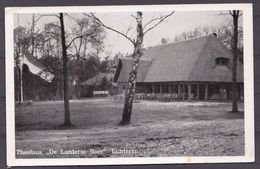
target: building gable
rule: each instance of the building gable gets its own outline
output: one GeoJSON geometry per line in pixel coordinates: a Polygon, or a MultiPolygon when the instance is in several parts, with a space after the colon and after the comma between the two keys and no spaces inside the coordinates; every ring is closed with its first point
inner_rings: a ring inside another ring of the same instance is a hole
{"type": "MultiPolygon", "coordinates": [[[[194,67],[190,74],[189,81],[200,81],[219,82],[231,82],[232,80],[232,53],[223,46],[217,38],[213,37],[209,37],[210,39],[206,45],[205,46],[194,67]],[[222,63],[223,64],[217,64],[218,59],[226,60],[226,64],[222,63]]],[[[237,77],[237,81],[239,82],[243,82],[243,66],[238,60],[237,77]]]]}

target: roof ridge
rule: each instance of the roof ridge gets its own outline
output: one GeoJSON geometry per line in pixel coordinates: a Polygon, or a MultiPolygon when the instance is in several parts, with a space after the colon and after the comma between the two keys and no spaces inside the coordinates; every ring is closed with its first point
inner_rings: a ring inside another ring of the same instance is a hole
{"type": "Polygon", "coordinates": [[[147,50],[153,48],[165,46],[171,45],[175,44],[189,41],[196,40],[200,39],[205,38],[213,37],[212,34],[207,34],[209,35],[203,36],[192,38],[187,39],[173,42],[164,44],[160,44],[155,46],[150,46],[144,49],[146,49],[147,50]]]}
{"type": "Polygon", "coordinates": [[[201,49],[199,56],[193,65],[192,71],[190,71],[190,73],[188,77],[188,79],[190,79],[193,72],[194,72],[195,66],[196,65],[197,65],[201,57],[204,50],[208,45],[209,39],[213,36],[207,36],[207,40],[205,40],[203,47],[201,49]]]}

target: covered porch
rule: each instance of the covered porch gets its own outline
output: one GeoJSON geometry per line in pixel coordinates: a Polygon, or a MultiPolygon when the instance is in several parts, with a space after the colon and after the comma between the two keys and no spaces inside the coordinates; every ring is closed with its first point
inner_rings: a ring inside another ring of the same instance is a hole
{"type": "MultiPolygon", "coordinates": [[[[204,101],[213,100],[218,100],[223,101],[232,99],[232,82],[162,82],[156,83],[136,83],[136,98],[139,99],[155,100],[166,101],[179,101],[186,100],[190,101],[194,100],[206,100],[204,101]]],[[[239,100],[243,100],[243,83],[237,83],[238,87],[238,96],[239,100]]]]}

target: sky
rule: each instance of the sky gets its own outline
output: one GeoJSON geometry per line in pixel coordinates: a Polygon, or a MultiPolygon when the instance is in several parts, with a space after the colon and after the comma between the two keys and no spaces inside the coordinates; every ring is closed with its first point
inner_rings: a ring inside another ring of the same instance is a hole
{"type": "MultiPolygon", "coordinates": [[[[224,11],[177,11],[163,22],[156,27],[145,35],[143,43],[145,47],[155,46],[160,44],[162,38],[168,38],[170,43],[174,41],[175,35],[194,29],[196,27],[200,27],[209,26],[218,27],[232,23],[232,17],[229,15],[220,15],[220,13],[228,13],[224,11]]],[[[134,27],[130,33],[129,31],[129,36],[132,35],[131,38],[135,38],[136,26],[136,20],[131,15],[136,15],[136,12],[111,12],[109,13],[97,13],[95,14],[104,24],[122,32],[125,32],[129,26],[134,27]]],[[[110,52],[112,56],[119,52],[124,54],[128,53],[129,54],[133,52],[133,46],[130,41],[118,34],[110,30],[106,30],[106,37],[104,42],[106,51],[110,52]]],[[[31,23],[32,18],[32,14],[19,14],[19,17],[16,15],[14,19],[14,24],[15,28],[18,24],[21,26],[25,26],[31,23]]],[[[172,11],[166,12],[143,12],[143,25],[155,17],[158,17],[162,15],[168,14],[172,11]]],[[[49,22],[58,21],[56,17],[51,16],[47,16],[41,18],[37,23],[36,30],[42,28],[44,24],[49,22]]],[[[73,26],[75,23],[67,17],[64,22],[67,29],[73,26]]],[[[73,14],[69,14],[74,17],[79,17],[83,15],[81,14],[71,13],[73,14]]]]}

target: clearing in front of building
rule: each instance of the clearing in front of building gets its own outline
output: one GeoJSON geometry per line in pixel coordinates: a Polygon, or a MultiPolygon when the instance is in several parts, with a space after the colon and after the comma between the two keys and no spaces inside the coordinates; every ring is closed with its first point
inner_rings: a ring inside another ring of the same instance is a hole
{"type": "Polygon", "coordinates": [[[16,151],[16,158],[82,158],[105,157],[161,157],[184,156],[224,156],[231,155],[233,156],[244,155],[244,126],[243,103],[239,104],[240,113],[230,113],[231,107],[231,103],[215,102],[167,102],[143,101],[134,104],[131,124],[126,126],[119,126],[118,123],[121,119],[123,106],[122,102],[113,101],[109,99],[91,99],[87,100],[72,100],[70,105],[71,109],[71,120],[74,126],[69,129],[65,129],[59,126],[63,123],[63,101],[38,102],[22,107],[16,107],[16,151]],[[20,153],[29,151],[38,151],[41,153],[32,154],[20,153]],[[56,150],[56,154],[48,153],[56,150]]]}

